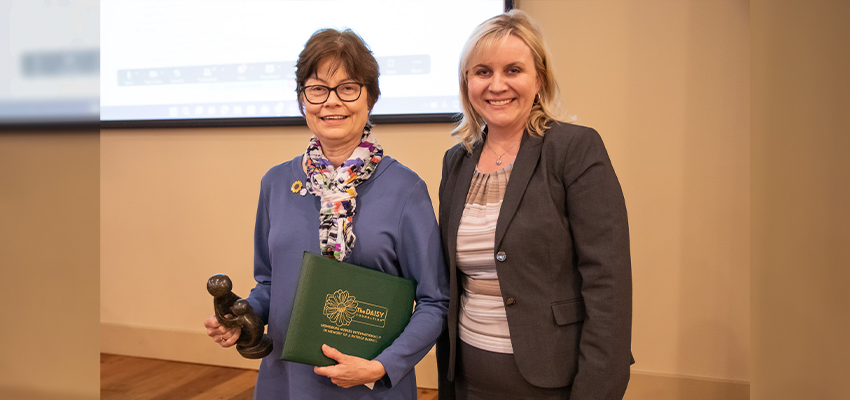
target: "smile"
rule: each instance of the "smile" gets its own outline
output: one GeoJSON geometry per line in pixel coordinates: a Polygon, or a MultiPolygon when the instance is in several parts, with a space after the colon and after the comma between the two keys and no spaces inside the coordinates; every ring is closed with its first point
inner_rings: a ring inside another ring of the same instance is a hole
{"type": "Polygon", "coordinates": [[[329,121],[342,120],[347,118],[347,116],[336,115],[332,115],[332,116],[321,117],[319,118],[325,121],[329,121]]]}
{"type": "Polygon", "coordinates": [[[487,102],[492,105],[497,106],[505,105],[513,101],[513,99],[505,99],[507,100],[502,100],[496,101],[488,100],[487,102]]]}

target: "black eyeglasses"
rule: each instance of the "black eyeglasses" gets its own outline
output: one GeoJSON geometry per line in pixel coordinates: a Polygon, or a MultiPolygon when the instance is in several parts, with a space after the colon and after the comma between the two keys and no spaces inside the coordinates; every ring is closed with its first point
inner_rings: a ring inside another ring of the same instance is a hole
{"type": "Polygon", "coordinates": [[[346,82],[332,88],[322,85],[312,85],[306,86],[301,90],[307,102],[314,104],[324,104],[328,99],[331,91],[336,92],[337,96],[341,101],[348,102],[352,102],[358,100],[361,94],[363,84],[352,82],[346,82]]]}

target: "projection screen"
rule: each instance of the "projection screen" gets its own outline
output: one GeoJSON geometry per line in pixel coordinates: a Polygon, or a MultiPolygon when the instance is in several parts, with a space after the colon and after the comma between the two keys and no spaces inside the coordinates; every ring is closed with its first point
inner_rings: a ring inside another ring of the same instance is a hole
{"type": "Polygon", "coordinates": [[[237,1],[231,0],[177,1],[102,0],[101,5],[100,114],[102,127],[298,125],[304,123],[297,106],[293,66],[304,44],[313,32],[321,28],[351,28],[367,42],[379,63],[381,96],[372,113],[372,120],[377,123],[418,122],[449,122],[459,111],[457,65],[461,48],[475,26],[513,5],[503,0],[389,0],[237,1]]]}

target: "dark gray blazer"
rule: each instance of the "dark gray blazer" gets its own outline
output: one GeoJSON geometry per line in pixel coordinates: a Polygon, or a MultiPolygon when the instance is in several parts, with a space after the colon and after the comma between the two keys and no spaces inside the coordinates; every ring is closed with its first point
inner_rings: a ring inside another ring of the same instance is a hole
{"type": "MultiPolygon", "coordinates": [[[[563,123],[554,123],[543,137],[524,134],[504,196],[496,227],[494,254],[516,362],[523,377],[533,385],[548,388],[572,385],[571,399],[622,399],[628,383],[631,363],[631,308],[632,292],[628,222],[623,194],[600,136],[594,129],[563,123]]],[[[452,398],[458,332],[459,290],[456,257],[457,233],[473,173],[483,147],[479,141],[470,154],[459,144],[445,153],[439,196],[439,221],[446,264],[450,271],[450,304],[447,328],[436,345],[442,398],[452,398]]]]}

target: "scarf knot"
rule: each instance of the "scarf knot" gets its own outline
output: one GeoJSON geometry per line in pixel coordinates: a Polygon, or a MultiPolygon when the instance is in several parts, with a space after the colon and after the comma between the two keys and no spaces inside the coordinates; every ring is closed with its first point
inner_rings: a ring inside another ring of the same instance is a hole
{"type": "Polygon", "coordinates": [[[353,233],[353,220],[357,204],[356,198],[357,194],[356,187],[371,177],[383,155],[383,150],[371,133],[369,128],[364,128],[360,143],[349,158],[338,168],[334,169],[331,163],[323,154],[321,144],[317,137],[313,136],[305,154],[307,179],[305,184],[307,191],[318,197],[321,203],[320,214],[320,244],[322,255],[341,261],[352,251],[356,237],[353,233]]]}

